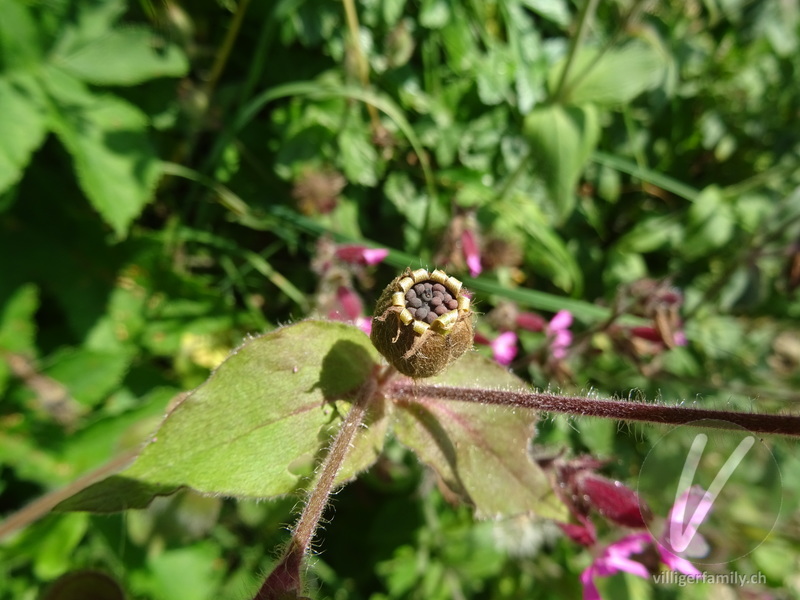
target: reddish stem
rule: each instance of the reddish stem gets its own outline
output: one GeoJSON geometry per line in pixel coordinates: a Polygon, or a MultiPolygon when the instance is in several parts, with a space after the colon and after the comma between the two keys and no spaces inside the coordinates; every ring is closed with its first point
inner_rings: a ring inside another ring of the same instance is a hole
{"type": "Polygon", "coordinates": [[[335,485],[335,481],[347,456],[357,432],[364,420],[371,401],[385,383],[389,380],[393,373],[393,369],[379,375],[377,368],[363,385],[340,427],[321,466],[300,517],[294,529],[292,538],[281,560],[264,582],[253,600],[279,600],[285,598],[297,598],[302,588],[302,579],[301,574],[303,560],[310,548],[318,525],[335,485]]]}
{"type": "Polygon", "coordinates": [[[442,386],[420,386],[406,380],[399,380],[390,385],[389,393],[391,397],[413,400],[417,398],[431,398],[499,405],[523,407],[543,411],[621,420],[680,425],[703,420],[702,427],[733,428],[737,426],[754,433],[771,434],[800,437],[800,416],[794,415],[762,414],[658,404],[649,404],[619,400],[564,396],[542,392],[518,392],[482,389],[472,389],[442,386]]]}

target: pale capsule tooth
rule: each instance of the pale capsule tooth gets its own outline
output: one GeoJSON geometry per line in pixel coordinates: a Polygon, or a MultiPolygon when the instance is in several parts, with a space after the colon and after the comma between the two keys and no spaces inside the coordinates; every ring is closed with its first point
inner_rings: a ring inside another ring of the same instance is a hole
{"type": "Polygon", "coordinates": [[[415,319],[413,328],[416,335],[421,335],[427,331],[431,326],[426,323],[422,321],[416,320],[415,319]]]}
{"type": "Polygon", "coordinates": [[[405,295],[404,292],[393,292],[391,299],[392,306],[405,307],[406,305],[405,295]]]}
{"type": "Polygon", "coordinates": [[[443,285],[447,283],[448,277],[445,272],[438,269],[433,271],[430,275],[430,279],[434,281],[443,285]]]}
{"type": "Polygon", "coordinates": [[[447,285],[449,290],[454,297],[457,297],[460,292],[462,286],[462,282],[457,279],[453,277],[449,277],[447,280],[447,285]]]}
{"type": "Polygon", "coordinates": [[[411,275],[416,283],[423,281],[429,280],[429,274],[427,270],[422,268],[412,271],[411,275]]]}
{"type": "Polygon", "coordinates": [[[408,292],[415,283],[411,277],[405,277],[400,280],[398,284],[404,294],[408,292]]]}
{"type": "Polygon", "coordinates": [[[470,308],[470,299],[465,296],[462,296],[458,298],[458,310],[463,311],[468,311],[470,308]]]}
{"type": "Polygon", "coordinates": [[[404,325],[407,325],[414,321],[414,317],[413,316],[408,309],[404,308],[399,314],[399,318],[404,325]]]}
{"type": "Polygon", "coordinates": [[[432,329],[440,333],[446,333],[450,331],[458,320],[458,311],[450,311],[439,317],[430,325],[432,329]]]}

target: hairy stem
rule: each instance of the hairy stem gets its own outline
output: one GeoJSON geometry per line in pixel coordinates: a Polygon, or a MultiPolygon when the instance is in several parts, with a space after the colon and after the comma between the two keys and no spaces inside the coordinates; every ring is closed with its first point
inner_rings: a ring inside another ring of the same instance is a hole
{"type": "Polygon", "coordinates": [[[280,562],[264,582],[253,600],[276,600],[285,596],[288,597],[301,591],[301,572],[302,562],[309,550],[319,523],[335,485],[335,481],[347,456],[357,432],[363,423],[371,401],[393,374],[393,370],[379,375],[377,371],[365,382],[342,423],[317,474],[316,478],[300,517],[294,529],[292,537],[280,562]]]}
{"type": "Polygon", "coordinates": [[[630,421],[646,422],[660,424],[687,425],[703,420],[702,427],[717,427],[723,429],[742,427],[753,433],[782,435],[800,438],[800,416],[750,413],[658,404],[648,404],[632,401],[565,396],[542,392],[516,392],[499,390],[471,389],[441,386],[417,386],[410,382],[400,380],[390,386],[389,393],[392,398],[412,401],[417,398],[432,398],[520,407],[543,411],[630,421]]]}

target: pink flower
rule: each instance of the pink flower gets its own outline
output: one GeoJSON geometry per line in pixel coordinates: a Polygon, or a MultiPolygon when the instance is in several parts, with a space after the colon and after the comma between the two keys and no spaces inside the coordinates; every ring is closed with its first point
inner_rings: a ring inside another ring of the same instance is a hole
{"type": "Polygon", "coordinates": [[[494,340],[490,340],[481,334],[477,333],[474,338],[476,343],[490,346],[495,360],[500,364],[506,366],[510,364],[516,356],[517,352],[517,337],[515,332],[507,331],[497,336],[494,340]]]}
{"type": "Polygon", "coordinates": [[[356,264],[366,266],[370,266],[375,265],[383,261],[389,255],[389,250],[382,248],[368,248],[363,246],[353,245],[341,246],[334,252],[339,259],[352,264],[356,264]]]}
{"type": "Polygon", "coordinates": [[[360,297],[352,288],[342,285],[337,289],[336,300],[336,305],[330,311],[328,316],[333,320],[347,322],[352,322],[368,335],[371,333],[371,319],[363,316],[363,304],[360,297]]]}
{"type": "MultiPolygon", "coordinates": [[[[621,572],[627,572],[646,579],[651,575],[646,566],[631,557],[642,553],[649,547],[655,545],[661,561],[670,569],[689,575],[700,575],[700,571],[690,562],[673,552],[674,547],[670,540],[678,536],[681,542],[703,537],[697,534],[697,529],[710,511],[712,503],[707,492],[698,486],[694,486],[685,492],[677,499],[668,516],[666,530],[659,540],[653,538],[650,533],[638,533],[629,535],[606,547],[603,551],[580,576],[584,589],[584,600],[602,600],[594,580],[595,577],[606,577],[621,572]],[[691,514],[687,516],[687,503],[691,508],[691,514]]],[[[680,544],[685,549],[686,545],[680,544]]]]}
{"type": "Polygon", "coordinates": [[[572,344],[572,334],[569,330],[570,325],[572,324],[573,318],[572,314],[567,310],[561,310],[555,314],[547,326],[547,331],[551,339],[550,345],[552,356],[559,361],[565,358],[567,349],[572,344]]]}
{"type": "Polygon", "coordinates": [[[471,277],[475,277],[481,273],[482,269],[478,246],[474,234],[471,230],[467,229],[463,231],[461,238],[462,248],[471,277]]]}
{"type": "Polygon", "coordinates": [[[510,364],[516,356],[517,352],[517,337],[514,332],[508,331],[501,334],[490,343],[494,358],[498,363],[506,366],[510,364]]]}

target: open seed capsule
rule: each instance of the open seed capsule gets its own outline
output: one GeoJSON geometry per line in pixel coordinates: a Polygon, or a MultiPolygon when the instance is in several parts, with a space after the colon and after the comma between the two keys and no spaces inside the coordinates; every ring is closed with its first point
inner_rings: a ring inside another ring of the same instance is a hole
{"type": "Polygon", "coordinates": [[[430,377],[437,374],[472,347],[473,341],[473,315],[469,298],[462,289],[462,283],[439,269],[429,273],[426,269],[406,270],[386,287],[378,301],[372,324],[371,340],[387,361],[404,374],[416,378],[430,377]]]}

